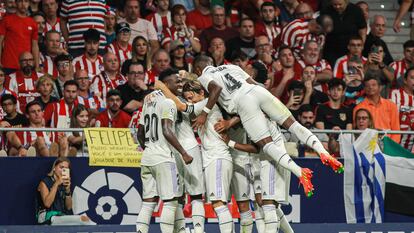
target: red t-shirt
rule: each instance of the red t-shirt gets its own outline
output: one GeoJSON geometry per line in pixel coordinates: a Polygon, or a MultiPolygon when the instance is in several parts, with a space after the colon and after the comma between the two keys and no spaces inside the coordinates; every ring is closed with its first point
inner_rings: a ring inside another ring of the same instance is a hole
{"type": "Polygon", "coordinates": [[[198,30],[202,30],[208,28],[212,26],[212,19],[210,14],[208,15],[203,15],[198,9],[194,9],[196,10],[191,11],[187,14],[186,23],[189,26],[193,26],[198,30]]]}
{"type": "Polygon", "coordinates": [[[121,128],[128,128],[131,120],[131,116],[122,110],[121,109],[117,116],[111,119],[110,118],[108,111],[108,109],[106,109],[106,110],[102,112],[97,116],[96,121],[96,127],[102,127],[121,128]]]}
{"type": "Polygon", "coordinates": [[[32,52],[32,40],[38,40],[38,28],[36,22],[30,17],[20,17],[15,14],[7,14],[1,22],[0,20],[0,35],[4,36],[3,50],[1,60],[3,67],[7,68],[18,69],[19,65],[18,59],[21,53],[27,51],[32,52]]]}

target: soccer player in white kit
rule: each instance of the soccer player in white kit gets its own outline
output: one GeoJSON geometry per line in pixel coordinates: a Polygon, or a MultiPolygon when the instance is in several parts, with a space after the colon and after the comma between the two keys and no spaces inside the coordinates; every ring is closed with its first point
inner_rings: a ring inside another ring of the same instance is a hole
{"type": "MultiPolygon", "coordinates": [[[[180,187],[176,163],[174,156],[174,149],[180,153],[185,163],[189,165],[192,161],[192,157],[184,150],[175,135],[175,123],[177,116],[177,111],[175,103],[171,100],[166,98],[161,91],[155,91],[145,96],[142,114],[139,122],[138,135],[138,139],[144,150],[141,162],[141,177],[143,185],[143,202],[142,207],[138,216],[136,225],[138,233],[144,233],[148,232],[151,216],[159,197],[164,203],[163,210],[161,216],[160,228],[163,233],[172,233],[174,230],[174,226],[176,210],[178,205],[177,198],[183,195],[180,187]]],[[[164,82],[173,89],[178,82],[175,74],[168,70],[160,74],[159,79],[164,82]]]]}
{"type": "Polygon", "coordinates": [[[299,167],[288,155],[283,153],[278,146],[273,140],[270,133],[265,114],[273,121],[274,121],[296,135],[300,141],[312,148],[317,152],[323,163],[332,167],[334,171],[343,172],[343,165],[329,154],[315,135],[296,121],[292,116],[289,110],[280,101],[264,88],[256,84],[247,73],[243,71],[240,67],[232,65],[224,65],[217,67],[212,66],[213,62],[211,58],[204,55],[200,55],[194,59],[194,73],[198,75],[198,79],[204,88],[208,91],[209,95],[208,101],[203,111],[196,119],[193,125],[198,128],[203,128],[211,108],[218,102],[229,114],[236,113],[239,115],[244,128],[252,141],[262,148],[263,152],[283,167],[287,169],[297,176],[304,189],[305,194],[309,197],[313,195],[313,186],[311,182],[312,173],[311,169],[299,167]]]}

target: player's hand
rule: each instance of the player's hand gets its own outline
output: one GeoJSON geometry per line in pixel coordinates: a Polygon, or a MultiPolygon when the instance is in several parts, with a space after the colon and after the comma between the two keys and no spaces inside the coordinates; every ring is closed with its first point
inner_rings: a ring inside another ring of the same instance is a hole
{"type": "Polygon", "coordinates": [[[193,157],[186,153],[182,154],[182,157],[186,165],[191,164],[193,160],[193,157]]]}
{"type": "Polygon", "coordinates": [[[207,115],[208,115],[207,113],[203,111],[198,117],[193,120],[193,128],[200,130],[203,130],[205,123],[207,119],[207,115]]]}
{"type": "Polygon", "coordinates": [[[221,134],[222,133],[230,128],[230,122],[226,120],[222,119],[220,119],[214,126],[215,131],[221,134]]]}
{"type": "Polygon", "coordinates": [[[227,145],[229,143],[230,139],[227,133],[223,132],[225,133],[220,133],[221,138],[227,145]]]}

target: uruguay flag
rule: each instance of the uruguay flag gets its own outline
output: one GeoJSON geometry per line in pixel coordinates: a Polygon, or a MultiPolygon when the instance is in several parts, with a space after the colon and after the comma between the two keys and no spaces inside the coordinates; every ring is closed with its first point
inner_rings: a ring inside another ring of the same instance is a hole
{"type": "Polygon", "coordinates": [[[344,188],[344,198],[347,223],[381,223],[384,218],[384,203],[385,181],[385,158],[377,143],[378,139],[378,134],[376,130],[366,129],[355,141],[353,135],[349,134],[341,135],[340,142],[341,154],[345,161],[344,188]]]}

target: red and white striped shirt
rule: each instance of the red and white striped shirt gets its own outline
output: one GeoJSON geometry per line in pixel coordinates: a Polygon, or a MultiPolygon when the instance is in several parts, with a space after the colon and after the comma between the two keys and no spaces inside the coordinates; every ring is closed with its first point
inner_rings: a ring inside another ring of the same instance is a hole
{"type": "MultiPolygon", "coordinates": [[[[330,64],[324,59],[320,59],[314,64],[310,66],[313,66],[316,72],[316,74],[318,74],[326,70],[332,70],[332,68],[330,64]]],[[[322,83],[321,85],[314,86],[315,89],[321,91],[325,93],[327,93],[328,89],[328,85],[326,83],[322,83]]],[[[300,73],[302,73],[302,70],[307,66],[311,64],[306,64],[302,59],[298,59],[297,62],[297,64],[299,64],[301,69],[300,73]]]]}
{"type": "MultiPolygon", "coordinates": [[[[400,129],[403,131],[414,130],[414,96],[407,93],[401,88],[399,89],[395,89],[391,92],[390,97],[392,102],[394,102],[397,106],[399,111],[400,121],[400,129]]],[[[413,149],[414,141],[414,135],[408,134],[402,134],[401,137],[400,145],[407,149],[411,151],[413,149]]]]}
{"type": "Polygon", "coordinates": [[[58,76],[58,71],[57,67],[54,62],[54,58],[48,55],[40,54],[40,61],[43,66],[43,70],[45,74],[46,73],[54,77],[55,80],[58,76]]]}
{"type": "Polygon", "coordinates": [[[148,85],[154,83],[155,83],[156,80],[158,80],[159,73],[154,70],[155,69],[151,69],[147,71],[145,77],[144,81],[146,85],[148,85]]]}
{"type": "Polygon", "coordinates": [[[106,109],[106,103],[99,97],[95,95],[91,95],[87,98],[85,98],[81,96],[78,96],[77,101],[78,99],[78,104],[82,104],[83,105],[88,109],[96,110],[100,112],[106,109]]]}
{"type": "Polygon", "coordinates": [[[99,75],[94,77],[91,84],[90,88],[91,92],[100,97],[103,99],[106,99],[107,92],[111,89],[116,89],[119,85],[123,85],[127,82],[127,78],[123,76],[123,75],[119,73],[117,74],[115,79],[111,80],[104,71],[99,75]]]}
{"type": "Polygon", "coordinates": [[[51,143],[54,142],[58,142],[54,140],[56,138],[55,135],[58,135],[53,132],[37,131],[38,132],[28,131],[21,131],[16,133],[21,142],[21,144],[25,146],[26,147],[28,147],[32,145],[38,137],[43,137],[45,141],[47,147],[50,148],[51,143]]]}
{"type": "MultiPolygon", "coordinates": [[[[348,61],[350,58],[350,56],[349,55],[345,55],[341,57],[337,59],[337,60],[335,63],[333,73],[333,77],[340,78],[344,78],[344,73],[345,75],[348,71],[348,61]]],[[[362,56],[360,57],[364,65],[368,59],[362,56]]]]}
{"type": "Polygon", "coordinates": [[[151,14],[146,17],[146,19],[152,23],[157,32],[158,40],[161,41],[163,35],[162,34],[165,29],[170,27],[172,26],[171,17],[171,13],[172,12],[168,11],[167,15],[163,16],[156,12],[151,14]]]}
{"type": "Polygon", "coordinates": [[[280,26],[274,23],[273,23],[271,27],[269,27],[265,24],[263,22],[259,22],[255,24],[255,35],[256,37],[264,35],[268,37],[270,44],[273,44],[273,40],[277,40],[276,39],[280,34],[282,30],[280,26]]]}
{"type": "MultiPolygon", "coordinates": [[[[174,25],[170,27],[163,31],[163,34],[164,36],[161,42],[161,46],[164,47],[172,41],[175,40],[181,40],[186,48],[191,46],[191,43],[183,31],[177,31],[177,30],[174,25]]],[[[196,37],[194,37],[194,31],[190,28],[187,29],[190,31],[191,35],[190,37],[195,39],[195,40],[199,41],[200,40],[196,37]]]]}
{"type": "Polygon", "coordinates": [[[389,66],[394,70],[394,76],[393,87],[398,88],[403,86],[403,81],[405,73],[408,67],[406,62],[405,59],[400,60],[392,62],[389,66]]]}
{"type": "Polygon", "coordinates": [[[32,72],[32,73],[31,77],[25,78],[21,72],[22,71],[17,71],[17,72],[10,74],[8,78],[6,78],[6,88],[7,88],[17,94],[17,97],[20,104],[20,108],[24,113],[26,104],[32,101],[37,97],[41,95],[37,92],[36,88],[36,84],[37,80],[44,74],[40,73],[32,72]]]}
{"type": "Polygon", "coordinates": [[[116,55],[120,64],[120,69],[125,60],[131,59],[132,55],[132,47],[129,43],[125,50],[120,47],[116,40],[114,42],[107,46],[106,50],[116,55]]]}
{"type": "Polygon", "coordinates": [[[49,31],[53,31],[52,30],[54,31],[61,32],[60,21],[60,17],[58,17],[55,24],[54,25],[50,24],[46,19],[44,30],[44,34],[45,33],[49,31]]]}
{"type": "Polygon", "coordinates": [[[310,32],[308,28],[309,21],[304,19],[296,19],[288,24],[282,29],[281,36],[280,40],[281,44],[284,44],[293,49],[296,56],[298,56],[304,45],[308,41],[314,40],[319,44],[322,49],[325,42],[325,37],[322,35],[315,35],[310,32]]]}
{"type": "Polygon", "coordinates": [[[103,69],[103,59],[99,54],[96,60],[94,62],[87,59],[86,55],[85,54],[75,58],[72,62],[75,70],[86,70],[90,79],[90,80],[97,75],[99,75],[103,69]]]}

